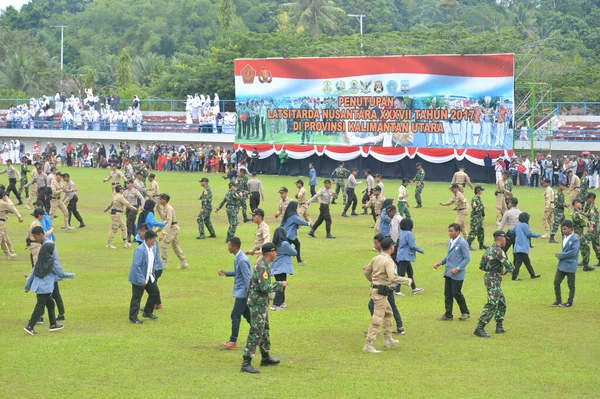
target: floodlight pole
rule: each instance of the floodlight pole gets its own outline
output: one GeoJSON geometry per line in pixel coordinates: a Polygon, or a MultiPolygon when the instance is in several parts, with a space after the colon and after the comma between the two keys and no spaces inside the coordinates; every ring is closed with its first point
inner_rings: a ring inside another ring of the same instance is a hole
{"type": "Polygon", "coordinates": [[[61,28],[61,72],[63,69],[63,65],[64,45],[64,28],[68,27],[64,25],[56,25],[52,27],[61,28]]]}
{"type": "Polygon", "coordinates": [[[348,17],[354,17],[359,21],[360,27],[361,47],[361,54],[363,54],[363,18],[367,15],[359,14],[347,14],[348,17]]]}

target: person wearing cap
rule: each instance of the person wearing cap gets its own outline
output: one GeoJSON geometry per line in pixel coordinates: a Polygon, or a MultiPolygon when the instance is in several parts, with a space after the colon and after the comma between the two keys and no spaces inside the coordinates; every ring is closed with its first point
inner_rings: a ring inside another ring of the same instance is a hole
{"type": "MultiPolygon", "coordinates": [[[[334,179],[336,186],[335,192],[338,198],[341,191],[343,195],[343,205],[346,205],[347,201],[347,196],[345,188],[345,181],[348,177],[350,175],[350,171],[344,167],[344,162],[339,162],[338,167],[333,171],[331,175],[331,179],[334,179]]],[[[332,204],[336,204],[335,199],[332,202],[332,204]]]]}
{"type": "Polygon", "coordinates": [[[126,180],[125,176],[118,168],[117,163],[113,164],[110,172],[108,176],[104,179],[103,178],[103,182],[107,182],[110,181],[114,192],[114,187],[118,184],[120,184],[121,180],[126,180]]]}
{"type": "Polygon", "coordinates": [[[348,217],[347,212],[350,207],[352,207],[352,211],[351,216],[359,216],[356,212],[357,203],[358,203],[357,197],[355,193],[355,189],[356,185],[362,184],[362,181],[356,181],[355,177],[358,172],[356,168],[353,168],[348,178],[346,187],[347,201],[342,214],[343,217],[348,217]]]}
{"type": "Polygon", "coordinates": [[[571,170],[567,170],[567,176],[569,177],[570,185],[567,194],[569,194],[569,202],[567,203],[571,203],[574,200],[580,198],[581,185],[581,181],[578,175],[571,170]]]}
{"type": "Polygon", "coordinates": [[[298,210],[298,215],[302,218],[307,222],[312,224],[308,211],[308,207],[304,206],[307,202],[306,189],[304,188],[304,184],[303,180],[299,179],[295,183],[298,191],[295,197],[299,205],[298,210]]]}
{"type": "Polygon", "coordinates": [[[9,213],[16,215],[20,223],[23,223],[23,218],[8,197],[6,192],[4,191],[2,186],[2,191],[0,191],[0,245],[4,252],[8,260],[9,260],[17,256],[14,250],[10,239],[6,230],[6,222],[8,218],[9,213]]]}
{"type": "Polygon", "coordinates": [[[199,234],[200,235],[195,238],[200,239],[205,239],[204,229],[205,225],[208,230],[211,238],[215,238],[216,234],[210,218],[212,211],[212,191],[208,184],[210,179],[204,177],[200,181],[200,183],[203,188],[203,192],[198,198],[199,201],[201,201],[201,208],[197,218],[197,222],[199,234]]]}
{"type": "Polygon", "coordinates": [[[233,309],[231,313],[232,328],[231,329],[231,335],[228,342],[220,343],[222,349],[233,350],[237,349],[237,340],[239,333],[240,324],[242,315],[250,325],[251,321],[250,311],[247,306],[248,296],[248,288],[250,284],[251,272],[251,266],[249,258],[241,250],[241,240],[237,237],[231,237],[227,244],[228,252],[234,255],[234,271],[226,271],[222,269],[217,272],[219,276],[234,277],[234,284],[232,296],[235,298],[233,309]]]}
{"type": "Polygon", "coordinates": [[[261,199],[261,197],[264,202],[264,192],[262,182],[257,178],[257,174],[254,170],[252,173],[252,177],[248,180],[247,184],[250,194],[250,209],[253,210],[259,208],[261,199]]]}
{"type": "MultiPolygon", "coordinates": [[[[373,190],[375,185],[375,181],[374,178],[371,173],[370,169],[366,169],[364,173],[366,179],[366,183],[367,187],[362,191],[363,195],[361,202],[362,204],[363,205],[367,203],[372,195],[373,195],[373,190]]],[[[363,209],[362,215],[364,215],[368,214],[368,208],[363,207],[364,211],[363,209]]],[[[372,212],[373,214],[373,209],[372,212]]]]}
{"type": "Polygon", "coordinates": [[[259,208],[253,210],[252,214],[252,218],[253,222],[257,225],[257,229],[255,233],[254,246],[252,249],[245,251],[245,255],[260,255],[262,246],[267,243],[271,242],[270,228],[264,220],[265,215],[263,210],[259,208]]]}
{"type": "Polygon", "coordinates": [[[398,213],[402,216],[406,218],[411,218],[411,215],[408,209],[409,205],[407,202],[408,195],[406,187],[410,184],[409,179],[403,179],[398,191],[398,200],[397,205],[398,213]]]}
{"type": "Polygon", "coordinates": [[[384,195],[384,184],[382,180],[382,175],[380,174],[376,174],[375,177],[375,186],[376,186],[380,187],[381,191],[381,194],[384,195]]]}
{"type": "Polygon", "coordinates": [[[558,183],[558,190],[555,191],[554,200],[554,220],[551,231],[549,242],[552,243],[558,243],[554,238],[556,233],[561,225],[563,220],[565,220],[564,212],[565,210],[565,196],[564,198],[565,182],[560,180],[558,183]]]}
{"type": "Polygon", "coordinates": [[[133,185],[133,181],[128,179],[125,183],[126,187],[123,192],[123,196],[128,203],[133,206],[136,210],[135,212],[127,209],[125,213],[126,217],[127,235],[127,240],[130,244],[136,233],[136,223],[137,209],[143,209],[145,201],[143,196],[140,193],[133,185]]]}
{"type": "Polygon", "coordinates": [[[496,183],[496,189],[495,193],[496,199],[496,221],[499,222],[502,218],[504,214],[507,210],[506,195],[510,195],[511,193],[506,187],[505,182],[508,177],[508,172],[504,171],[502,174],[502,178],[498,179],[496,183]]]}
{"type": "MultiPolygon", "coordinates": [[[[19,194],[22,194],[22,191],[25,190],[25,198],[27,199],[29,196],[29,189],[23,187],[28,183],[28,179],[27,175],[30,171],[29,165],[30,166],[27,156],[23,155],[21,158],[21,163],[20,180],[19,182],[20,186],[19,190],[19,194]]],[[[27,207],[27,201],[26,203],[26,207],[27,207]]]]}
{"type": "Polygon", "coordinates": [[[595,203],[596,195],[595,193],[588,193],[586,201],[581,214],[588,219],[588,232],[581,241],[586,243],[584,245],[590,244],[593,249],[598,260],[598,264],[595,265],[600,266],[600,233],[598,229],[600,225],[600,218],[598,209],[595,203]]]}
{"type": "Polygon", "coordinates": [[[247,171],[245,168],[239,168],[239,175],[236,181],[236,188],[239,194],[239,208],[241,208],[244,223],[252,221],[252,218],[247,218],[247,206],[246,199],[248,198],[249,194],[248,180],[247,171]]]}
{"type": "Polygon", "coordinates": [[[180,229],[178,223],[175,213],[174,208],[169,204],[170,200],[170,196],[166,193],[162,193],[159,200],[164,210],[163,216],[164,214],[163,220],[167,225],[162,229],[160,237],[159,237],[161,257],[165,268],[167,267],[168,255],[168,247],[171,245],[180,262],[178,269],[185,269],[189,266],[183,253],[179,243],[179,238],[178,238],[180,229]]]}
{"type": "Polygon", "coordinates": [[[417,203],[416,208],[422,208],[422,200],[421,196],[424,186],[425,171],[424,170],[421,163],[417,161],[416,165],[417,171],[415,177],[412,179],[412,183],[416,182],[415,195],[415,199],[417,203]]]}
{"type": "Polygon", "coordinates": [[[270,265],[276,258],[277,254],[275,245],[271,243],[267,243],[262,246],[261,251],[262,255],[259,259],[252,272],[248,293],[248,300],[247,305],[250,311],[251,317],[251,324],[243,354],[243,362],[240,371],[255,374],[261,372],[250,365],[258,346],[262,357],[260,365],[265,366],[276,365],[280,363],[279,359],[271,357],[269,353],[270,349],[269,323],[268,316],[269,294],[272,292],[278,292],[289,284],[285,281],[271,283],[271,276],[270,265]]]}
{"type": "Polygon", "coordinates": [[[136,208],[129,204],[122,194],[123,190],[122,186],[119,184],[114,185],[114,192],[112,200],[104,210],[106,212],[111,211],[111,216],[112,222],[108,237],[107,245],[106,248],[115,249],[116,247],[112,245],[113,239],[118,230],[120,229],[122,234],[123,246],[124,248],[128,248],[132,245],[127,240],[127,229],[125,223],[123,222],[122,215],[124,208],[128,209],[134,212],[138,212],[136,208]]]}
{"type": "Polygon", "coordinates": [[[223,199],[215,211],[217,213],[224,205],[226,208],[226,215],[228,219],[229,225],[226,236],[226,243],[229,239],[234,236],[238,225],[238,214],[240,203],[240,194],[236,188],[235,183],[229,183],[229,189],[226,193],[223,199]]]}
{"type": "Polygon", "coordinates": [[[286,187],[282,187],[277,191],[280,195],[280,201],[279,203],[277,212],[274,213],[274,217],[277,218],[285,213],[285,211],[287,207],[292,200],[288,196],[288,190],[286,187]]]}
{"type": "Polygon", "coordinates": [[[588,169],[584,169],[583,174],[580,180],[581,180],[580,185],[580,192],[579,199],[583,200],[587,197],[588,191],[590,187],[590,182],[588,169]]]}
{"type": "Polygon", "coordinates": [[[145,184],[144,179],[144,175],[142,171],[138,171],[136,174],[136,178],[133,182],[133,185],[136,190],[145,198],[149,198],[145,184]]]}
{"type": "Polygon", "coordinates": [[[41,170],[41,165],[36,162],[32,171],[31,182],[26,182],[21,186],[20,190],[24,189],[26,193],[26,197],[25,208],[27,209],[31,209],[31,202],[37,200],[38,196],[38,188],[37,181],[39,173],[41,170]],[[29,192],[29,187],[32,189],[29,192]],[[35,182],[32,181],[35,180],[35,182]]]}
{"type": "Polygon", "coordinates": [[[459,191],[464,194],[464,188],[467,184],[473,190],[473,186],[468,175],[465,173],[465,169],[464,165],[459,165],[459,171],[458,171],[454,174],[452,179],[451,184],[457,184],[459,187],[459,191]]]}
{"type": "MultiPolygon", "coordinates": [[[[32,266],[33,267],[37,261],[39,251],[41,247],[41,243],[37,242],[35,238],[32,233],[33,228],[38,227],[42,227],[42,220],[44,219],[45,211],[41,208],[36,208],[31,215],[35,218],[31,223],[26,236],[26,246],[30,251],[30,258],[32,266]]],[[[44,232],[45,237],[50,237],[54,231],[54,227],[49,230],[44,232]]]]}
{"type": "Polygon", "coordinates": [[[155,201],[157,205],[156,208],[156,212],[162,220],[163,218],[163,209],[161,204],[160,206],[160,190],[158,182],[156,181],[155,174],[151,173],[148,176],[148,180],[150,181],[150,185],[147,191],[147,196],[155,201]]]}
{"type": "Polygon", "coordinates": [[[63,181],[63,176],[61,172],[57,172],[55,177],[52,181],[50,186],[52,193],[50,204],[50,209],[49,214],[51,218],[54,218],[57,208],[63,213],[64,223],[63,229],[70,230],[74,228],[69,225],[68,216],[69,213],[63,201],[62,197],[65,191],[65,185],[63,181]]]}
{"type": "Polygon", "coordinates": [[[562,247],[562,252],[555,253],[555,257],[559,259],[554,281],[555,301],[549,306],[556,307],[572,307],[575,293],[575,275],[577,271],[578,256],[580,248],[580,241],[573,231],[573,223],[569,220],[564,220],[561,224],[561,229],[563,234],[562,247]],[[562,303],[561,284],[565,277],[567,277],[569,290],[569,294],[567,302],[562,303]]]}
{"type": "Polygon", "coordinates": [[[464,296],[461,291],[466,274],[466,268],[470,260],[470,254],[467,242],[460,237],[460,225],[456,223],[448,225],[448,232],[450,239],[448,243],[447,255],[440,261],[433,265],[434,269],[438,269],[441,265],[445,265],[444,273],[445,285],[444,291],[445,303],[445,314],[438,318],[439,321],[449,321],[453,320],[453,300],[456,300],[461,312],[460,320],[465,320],[470,318],[470,313],[464,296]]]}
{"type": "Polygon", "coordinates": [[[2,171],[0,171],[0,174],[7,174],[9,180],[9,184],[6,190],[7,194],[14,193],[18,201],[17,205],[23,204],[21,197],[19,193],[16,189],[17,179],[21,179],[21,175],[19,171],[14,167],[11,158],[6,161],[7,167],[2,171]]]}
{"type": "Polygon", "coordinates": [[[309,206],[309,204],[319,201],[320,202],[319,209],[319,216],[316,222],[311,227],[308,233],[308,235],[316,239],[315,232],[324,221],[326,226],[326,238],[335,239],[336,237],[331,234],[331,225],[332,221],[329,207],[332,198],[336,198],[337,197],[335,193],[331,188],[331,179],[325,179],[324,183],[324,187],[319,190],[304,206],[309,206]]]}
{"type": "Polygon", "coordinates": [[[478,185],[474,187],[474,196],[471,202],[470,229],[467,241],[469,245],[469,249],[473,251],[472,244],[477,236],[479,244],[479,249],[487,249],[488,247],[484,245],[485,237],[485,233],[483,225],[483,221],[485,216],[485,206],[482,201],[481,197],[482,193],[485,189],[482,186],[478,185]]]}
{"type": "Polygon", "coordinates": [[[542,217],[542,223],[545,230],[545,234],[540,237],[542,238],[549,238],[550,231],[553,221],[554,207],[554,191],[551,187],[551,180],[547,179],[543,179],[544,193],[544,211],[542,217]]]}
{"type": "MultiPolygon", "coordinates": [[[[37,171],[32,174],[32,179],[24,187],[26,188],[32,185],[32,198],[35,190],[37,193],[37,198],[33,198],[34,202],[38,200],[43,202],[46,211],[49,212],[49,199],[47,202],[46,197],[51,197],[51,195],[47,193],[49,192],[51,193],[50,187],[47,186],[47,176],[43,170],[42,165],[38,163],[36,167],[37,171]]],[[[28,205],[31,202],[27,202],[28,205]]]]}
{"type": "Polygon", "coordinates": [[[487,302],[483,309],[476,328],[473,335],[485,338],[490,338],[491,336],[485,332],[484,328],[490,322],[493,317],[496,321],[496,333],[504,333],[503,322],[506,311],[506,301],[501,288],[502,275],[513,272],[515,268],[510,262],[502,248],[505,246],[505,233],[502,231],[497,231],[493,233],[494,239],[494,244],[486,250],[480,262],[479,267],[485,273],[484,278],[484,282],[487,292],[487,302]]]}
{"type": "Polygon", "coordinates": [[[78,199],[76,186],[70,177],[68,173],[63,174],[63,178],[65,182],[65,198],[64,203],[66,204],[68,212],[68,223],[70,227],[71,225],[72,214],[80,224],[80,229],[86,226],[77,208],[78,199]]]}
{"type": "Polygon", "coordinates": [[[412,279],[398,276],[395,271],[395,264],[391,256],[394,252],[396,246],[390,237],[385,237],[380,242],[382,252],[373,258],[364,269],[364,275],[371,283],[370,295],[373,302],[373,313],[370,326],[368,330],[365,344],[363,348],[363,353],[377,353],[381,352],[374,348],[373,344],[379,333],[380,326],[383,324],[384,332],[384,347],[390,348],[400,342],[392,338],[392,310],[388,300],[388,296],[393,289],[395,284],[400,284],[411,285],[412,279]]]}
{"type": "Polygon", "coordinates": [[[463,237],[467,240],[467,234],[465,221],[468,214],[468,208],[469,206],[463,194],[460,190],[460,186],[457,184],[452,184],[450,189],[453,194],[453,196],[451,200],[447,202],[440,202],[440,206],[447,206],[454,205],[454,209],[457,213],[455,223],[459,225],[460,227],[459,233],[462,233],[463,237]]]}
{"type": "Polygon", "coordinates": [[[373,227],[374,229],[374,236],[379,232],[380,218],[382,210],[383,204],[386,199],[381,192],[381,187],[375,186],[373,190],[373,194],[365,205],[361,206],[365,209],[372,208],[373,210],[373,218],[375,223],[373,227]]]}

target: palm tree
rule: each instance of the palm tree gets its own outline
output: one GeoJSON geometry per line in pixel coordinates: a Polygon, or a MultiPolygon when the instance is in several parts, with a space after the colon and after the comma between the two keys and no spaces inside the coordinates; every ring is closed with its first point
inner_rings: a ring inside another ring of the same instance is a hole
{"type": "Polygon", "coordinates": [[[30,58],[26,56],[23,52],[15,52],[8,57],[0,66],[0,73],[2,82],[2,86],[18,91],[27,92],[31,92],[37,90],[38,86],[38,82],[37,75],[32,70],[32,66],[30,62],[30,58]]]}
{"type": "Polygon", "coordinates": [[[339,18],[345,15],[344,11],[336,6],[334,1],[326,0],[298,0],[293,2],[282,4],[281,9],[289,14],[291,21],[296,24],[297,28],[306,29],[308,28],[313,38],[317,38],[321,34],[322,30],[339,30],[341,23],[339,18]]]}
{"type": "Polygon", "coordinates": [[[132,69],[134,82],[141,86],[148,86],[152,80],[152,76],[160,74],[164,70],[165,64],[165,57],[154,53],[149,53],[142,56],[137,56],[132,59],[132,69]]]}

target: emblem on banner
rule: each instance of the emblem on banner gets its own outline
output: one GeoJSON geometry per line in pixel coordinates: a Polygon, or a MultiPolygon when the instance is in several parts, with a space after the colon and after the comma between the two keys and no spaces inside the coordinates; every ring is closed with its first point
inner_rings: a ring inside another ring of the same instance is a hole
{"type": "Polygon", "coordinates": [[[346,89],[346,83],[343,81],[338,81],[336,84],[336,93],[339,94],[346,94],[347,90],[346,89]]]}
{"type": "Polygon", "coordinates": [[[268,67],[264,66],[263,67],[260,72],[259,75],[258,79],[260,83],[271,83],[273,79],[272,74],[267,68],[268,67]]]}
{"type": "Polygon", "coordinates": [[[323,93],[327,95],[331,94],[333,92],[332,83],[328,80],[323,83],[323,93]]]}
{"type": "Polygon", "coordinates": [[[410,88],[410,84],[409,80],[402,80],[400,83],[400,88],[401,92],[405,94],[409,92],[410,88]]]}
{"type": "Polygon", "coordinates": [[[242,79],[244,84],[252,84],[254,83],[254,79],[256,75],[256,71],[248,64],[247,63],[241,71],[241,73],[242,79]]]}
{"type": "Polygon", "coordinates": [[[356,80],[352,80],[350,84],[349,92],[352,94],[356,94],[358,93],[360,89],[359,88],[358,83],[356,80]]]}
{"type": "Polygon", "coordinates": [[[365,82],[361,81],[360,80],[361,87],[361,91],[363,94],[367,94],[371,92],[370,88],[372,83],[372,81],[365,82]]]}
{"type": "Polygon", "coordinates": [[[398,85],[396,81],[395,80],[391,80],[387,82],[386,89],[389,94],[393,95],[397,92],[398,88],[398,85]]]}
{"type": "Polygon", "coordinates": [[[374,84],[374,89],[375,93],[380,94],[382,93],[384,89],[383,84],[384,83],[380,80],[376,80],[374,84]]]}

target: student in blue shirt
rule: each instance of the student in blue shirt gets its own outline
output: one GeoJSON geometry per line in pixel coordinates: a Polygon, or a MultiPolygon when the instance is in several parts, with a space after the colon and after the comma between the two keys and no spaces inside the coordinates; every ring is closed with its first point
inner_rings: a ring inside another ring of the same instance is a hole
{"type": "Polygon", "coordinates": [[[513,229],[515,235],[515,239],[513,251],[514,257],[514,270],[512,273],[512,281],[519,281],[518,275],[522,263],[524,263],[532,279],[538,278],[542,276],[536,274],[531,264],[531,261],[529,257],[530,247],[530,241],[532,237],[539,237],[542,235],[538,233],[533,233],[530,229],[528,224],[530,217],[529,213],[523,212],[518,217],[519,222],[513,229]]]}
{"type": "MultiPolygon", "coordinates": [[[[296,256],[297,252],[290,244],[286,236],[286,232],[284,228],[280,227],[274,231],[272,242],[276,247],[277,255],[271,266],[271,273],[275,278],[276,281],[287,281],[287,275],[293,275],[292,256],[296,256]]],[[[287,306],[285,302],[285,293],[286,287],[284,287],[282,291],[277,291],[272,305],[269,309],[276,311],[280,311],[287,306]]]]}
{"type": "MultiPolygon", "coordinates": [[[[49,232],[52,228],[52,224],[53,224],[52,220],[46,211],[43,218],[40,222],[45,232],[49,232]]],[[[35,208],[40,208],[45,209],[44,207],[44,203],[41,201],[37,201],[33,204],[35,208]]],[[[47,236],[47,237],[50,241],[55,242],[56,238],[53,232],[52,233],[47,236]]]]}
{"type": "Polygon", "coordinates": [[[406,274],[412,281],[411,287],[413,294],[417,294],[423,291],[423,287],[418,289],[414,281],[414,272],[411,261],[412,262],[416,261],[416,252],[423,254],[424,250],[416,245],[416,241],[412,231],[414,224],[412,219],[405,218],[400,221],[400,234],[396,258],[398,262],[398,275],[404,277],[406,274]]]}
{"type": "Polygon", "coordinates": [[[232,327],[232,332],[229,341],[225,343],[219,343],[223,349],[234,350],[237,348],[237,341],[242,315],[250,325],[251,319],[250,311],[247,306],[248,289],[250,284],[251,272],[251,267],[249,258],[240,250],[241,246],[241,240],[236,236],[229,238],[227,246],[229,253],[234,254],[234,270],[226,272],[222,269],[218,271],[218,276],[234,277],[233,297],[235,298],[233,309],[231,313],[232,327]]]}
{"type": "Polygon", "coordinates": [[[309,163],[309,181],[311,196],[313,196],[316,194],[317,176],[315,168],[313,163],[309,163]]]}
{"type": "Polygon", "coordinates": [[[281,224],[285,231],[285,235],[288,242],[294,245],[297,259],[298,265],[304,265],[307,263],[301,259],[300,250],[301,244],[297,236],[297,233],[299,226],[310,226],[310,223],[301,219],[297,212],[298,202],[294,201],[289,203],[284,214],[281,224]]]}
{"type": "MultiPolygon", "coordinates": [[[[146,224],[148,230],[152,231],[154,227],[162,227],[166,226],[166,222],[160,222],[155,219],[154,215],[155,201],[149,199],[145,201],[144,207],[138,218],[136,229],[138,231],[140,224],[146,224]]],[[[143,238],[140,238],[139,234],[136,234],[135,238],[134,238],[136,242],[141,243],[143,242],[143,238]]]]}

